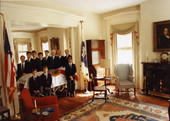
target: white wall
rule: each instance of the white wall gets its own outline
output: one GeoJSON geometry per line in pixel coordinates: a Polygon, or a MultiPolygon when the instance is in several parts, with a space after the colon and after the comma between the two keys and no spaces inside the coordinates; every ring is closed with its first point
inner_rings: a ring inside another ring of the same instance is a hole
{"type": "Polygon", "coordinates": [[[66,42],[64,35],[65,32],[63,28],[47,28],[47,34],[49,43],[51,46],[50,38],[51,40],[54,36],[54,38],[59,38],[59,48],[61,51],[63,56],[64,54],[64,49],[66,49],[64,46],[65,40],[66,42]]]}
{"type": "Polygon", "coordinates": [[[170,14],[168,14],[168,11],[170,11],[170,6],[169,8],[170,2],[170,0],[166,0],[162,1],[158,0],[150,0],[141,4],[141,26],[140,30],[141,50],[143,50],[141,53],[142,54],[141,59],[141,61],[145,61],[146,59],[146,51],[143,51],[146,50],[147,50],[149,55],[149,61],[153,61],[155,58],[160,59],[160,53],[158,52],[154,52],[153,49],[153,22],[168,20],[170,20],[170,14]]]}
{"type": "MultiPolygon", "coordinates": [[[[148,1],[143,3],[140,5],[141,9],[140,22],[141,20],[140,29],[140,60],[141,62],[146,61],[146,51],[148,52],[149,58],[148,56],[149,61],[154,61],[154,59],[156,59],[160,60],[160,52],[154,52],[153,49],[153,22],[168,20],[170,20],[170,14],[168,13],[170,10],[170,6],[169,8],[170,2],[170,0],[162,0],[164,1],[158,0],[148,0],[148,1]]],[[[141,75],[140,79],[141,84],[143,82],[142,73],[143,75],[143,70],[142,65],[140,65],[141,67],[141,71],[140,69],[141,75]]]]}

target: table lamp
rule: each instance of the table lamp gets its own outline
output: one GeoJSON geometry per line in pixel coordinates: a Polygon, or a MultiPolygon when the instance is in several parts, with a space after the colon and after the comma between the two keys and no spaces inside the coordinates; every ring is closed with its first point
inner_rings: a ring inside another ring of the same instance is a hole
{"type": "Polygon", "coordinates": [[[108,72],[110,68],[110,59],[102,59],[101,58],[100,63],[101,68],[105,68],[105,76],[108,77],[109,73],[108,72]]]}

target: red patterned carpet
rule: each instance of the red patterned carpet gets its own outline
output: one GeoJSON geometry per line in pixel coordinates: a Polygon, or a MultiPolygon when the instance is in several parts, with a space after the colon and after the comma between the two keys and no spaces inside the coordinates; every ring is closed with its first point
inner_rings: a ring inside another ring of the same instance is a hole
{"type": "Polygon", "coordinates": [[[61,121],[167,121],[168,119],[168,115],[167,108],[165,108],[158,106],[153,105],[145,103],[141,103],[113,97],[110,97],[108,101],[106,102],[105,102],[102,100],[96,100],[93,102],[85,105],[70,112],[66,114],[61,117],[61,121]]]}

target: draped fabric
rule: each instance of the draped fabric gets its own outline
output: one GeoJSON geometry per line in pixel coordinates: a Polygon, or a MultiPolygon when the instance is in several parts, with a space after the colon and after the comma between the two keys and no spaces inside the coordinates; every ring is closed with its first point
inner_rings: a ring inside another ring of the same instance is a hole
{"type": "MultiPolygon", "coordinates": [[[[118,60],[117,51],[117,34],[119,34],[124,35],[132,32],[132,49],[133,61],[133,65],[134,75],[137,81],[138,79],[139,81],[139,43],[140,45],[139,36],[138,24],[137,22],[133,22],[133,23],[122,24],[116,25],[111,26],[111,43],[112,47],[113,61],[112,59],[113,63],[113,68],[115,68],[115,64],[117,64],[117,58],[118,60]]],[[[138,81],[137,84],[138,86],[138,81]]],[[[115,75],[115,72],[114,73],[115,75]]]]}
{"type": "MultiPolygon", "coordinates": [[[[4,41],[3,36],[0,36],[0,51],[1,55],[0,62],[0,86],[2,86],[1,93],[3,106],[9,107],[11,116],[14,115],[14,111],[16,113],[19,113],[19,104],[18,95],[17,91],[15,91],[14,96],[14,102],[10,103],[9,102],[7,90],[3,82],[5,77],[4,72],[5,65],[4,64],[5,57],[4,53],[5,55],[4,50],[4,41]],[[15,104],[15,108],[14,110],[14,106],[15,104]]],[[[12,40],[11,35],[11,31],[10,29],[11,23],[10,21],[5,19],[6,27],[6,28],[8,32],[8,34],[9,40],[12,40]]],[[[0,35],[3,35],[3,19],[1,13],[0,16],[0,35]]],[[[11,46],[11,50],[14,52],[13,44],[14,43],[10,41],[9,42],[11,46]]]]}
{"type": "Polygon", "coordinates": [[[18,57],[19,59],[18,54],[19,52],[18,45],[27,45],[27,50],[30,51],[32,50],[31,40],[28,38],[15,38],[13,39],[14,43],[13,41],[15,52],[15,58],[16,62],[19,62],[18,57]]]}

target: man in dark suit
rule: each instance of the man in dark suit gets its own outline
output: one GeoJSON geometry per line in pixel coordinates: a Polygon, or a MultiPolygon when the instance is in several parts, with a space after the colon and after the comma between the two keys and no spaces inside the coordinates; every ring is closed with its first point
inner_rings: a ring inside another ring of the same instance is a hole
{"type": "Polygon", "coordinates": [[[32,64],[32,60],[31,55],[32,57],[31,52],[28,51],[27,53],[27,57],[26,64],[27,65],[26,69],[26,73],[31,73],[33,68],[31,67],[33,67],[32,64]]]}
{"type": "Polygon", "coordinates": [[[167,48],[165,49],[170,48],[170,37],[168,28],[164,28],[164,30],[163,34],[160,38],[160,42],[158,46],[160,47],[158,48],[163,48],[161,49],[167,48]]]}
{"type": "Polygon", "coordinates": [[[50,68],[51,70],[51,63],[52,59],[49,55],[49,51],[47,50],[45,50],[45,57],[43,58],[44,66],[47,66],[49,70],[50,68]]]}
{"type": "Polygon", "coordinates": [[[17,70],[16,74],[17,72],[16,80],[17,80],[22,76],[25,74],[26,74],[26,65],[27,67],[25,60],[25,56],[23,55],[21,56],[20,57],[21,63],[17,64],[17,70]]]}
{"type": "Polygon", "coordinates": [[[33,56],[32,61],[32,69],[34,69],[38,70],[39,68],[39,61],[37,57],[36,51],[32,51],[32,58],[33,56]]]}
{"type": "Polygon", "coordinates": [[[36,71],[38,70],[34,69],[33,68],[32,73],[33,76],[29,78],[29,90],[32,96],[39,97],[40,95],[40,90],[41,84],[40,77],[38,77],[36,73],[38,72],[36,71]]]}
{"type": "Polygon", "coordinates": [[[73,57],[69,54],[69,50],[67,48],[65,51],[65,55],[66,54],[64,58],[65,60],[64,66],[66,66],[68,62],[68,58],[71,57],[73,57]]]}
{"type": "Polygon", "coordinates": [[[57,68],[64,67],[65,66],[64,63],[65,58],[64,60],[64,56],[61,55],[61,51],[59,50],[57,50],[57,68]]]}
{"type": "Polygon", "coordinates": [[[44,53],[40,52],[38,54],[38,71],[42,71],[42,69],[44,65],[43,56],[43,54],[44,53]]]}
{"type": "Polygon", "coordinates": [[[47,96],[51,96],[51,90],[52,78],[50,74],[48,72],[48,68],[49,67],[45,66],[43,68],[43,74],[40,76],[42,84],[43,90],[44,95],[47,96]]]}
{"type": "Polygon", "coordinates": [[[51,61],[51,69],[56,69],[57,67],[57,62],[56,51],[54,50],[52,50],[51,53],[52,56],[50,57],[52,58],[51,61]]]}
{"type": "Polygon", "coordinates": [[[72,63],[72,59],[70,56],[68,59],[68,63],[65,68],[65,72],[67,81],[67,85],[68,91],[69,96],[74,97],[75,91],[75,78],[76,68],[75,64],[72,63]]]}

